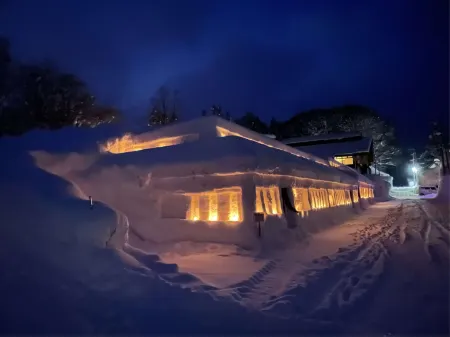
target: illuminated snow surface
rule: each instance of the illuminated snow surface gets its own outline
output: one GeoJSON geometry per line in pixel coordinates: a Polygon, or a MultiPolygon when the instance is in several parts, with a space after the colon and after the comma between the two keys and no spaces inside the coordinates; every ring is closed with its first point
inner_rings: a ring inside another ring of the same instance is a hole
{"type": "Polygon", "coordinates": [[[168,333],[220,333],[317,334],[321,333],[380,334],[448,334],[449,262],[449,178],[445,177],[437,197],[431,200],[395,200],[371,206],[367,211],[315,234],[287,250],[255,251],[232,245],[189,241],[161,244],[143,241],[126,228],[126,217],[98,204],[90,211],[88,202],[71,196],[68,183],[35,167],[32,159],[25,150],[69,151],[82,145],[66,132],[59,131],[50,136],[46,133],[37,138],[35,133],[16,139],[1,139],[0,149],[9,156],[7,163],[0,168],[2,189],[0,195],[2,221],[0,253],[2,304],[0,308],[1,332],[10,334],[73,333],[136,333],[145,334],[168,333]],[[121,242],[128,233],[128,243],[121,250],[116,242],[121,242]],[[44,142],[52,138],[51,145],[44,142]]]}

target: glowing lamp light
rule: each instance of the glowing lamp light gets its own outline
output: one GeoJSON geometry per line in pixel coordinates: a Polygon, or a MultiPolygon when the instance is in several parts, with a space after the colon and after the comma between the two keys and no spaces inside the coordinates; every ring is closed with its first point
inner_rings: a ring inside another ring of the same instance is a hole
{"type": "Polygon", "coordinates": [[[190,196],[190,205],[185,218],[193,221],[222,222],[230,222],[237,223],[242,221],[242,189],[239,187],[232,187],[228,188],[218,189],[197,193],[189,193],[186,195],[190,196]]]}
{"type": "Polygon", "coordinates": [[[412,170],[413,173],[417,173],[419,170],[417,166],[412,166],[411,170],[412,170]]]}
{"type": "Polygon", "coordinates": [[[239,215],[237,214],[231,214],[230,217],[230,221],[239,221],[239,215]]]}

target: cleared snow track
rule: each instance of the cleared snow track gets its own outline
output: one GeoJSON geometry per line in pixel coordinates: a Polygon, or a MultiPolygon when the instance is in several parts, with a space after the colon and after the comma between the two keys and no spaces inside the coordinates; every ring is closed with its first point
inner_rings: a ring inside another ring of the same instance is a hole
{"type": "Polygon", "coordinates": [[[446,329],[442,323],[448,313],[447,301],[448,295],[448,235],[447,224],[441,222],[432,205],[423,200],[402,200],[388,203],[371,215],[364,215],[312,238],[308,245],[298,247],[277,256],[247,280],[224,289],[213,291],[220,297],[226,297],[246,307],[264,312],[269,315],[287,319],[297,319],[328,322],[352,333],[361,333],[365,331],[374,331],[382,333],[396,333],[420,331],[440,332],[446,329]],[[326,244],[335,247],[333,253],[318,255],[327,249],[320,247],[314,250],[314,245],[326,244]],[[388,309],[392,306],[403,312],[399,323],[395,319],[396,312],[388,309]],[[430,299],[430,309],[422,306],[423,299],[430,299]],[[435,322],[434,326],[427,325],[420,316],[429,321],[435,322]],[[430,277],[432,288],[427,283],[427,273],[430,277]],[[425,315],[426,310],[433,312],[435,316],[425,315]],[[411,291],[419,293],[418,298],[411,291]],[[367,325],[374,330],[366,330],[367,325]]]}

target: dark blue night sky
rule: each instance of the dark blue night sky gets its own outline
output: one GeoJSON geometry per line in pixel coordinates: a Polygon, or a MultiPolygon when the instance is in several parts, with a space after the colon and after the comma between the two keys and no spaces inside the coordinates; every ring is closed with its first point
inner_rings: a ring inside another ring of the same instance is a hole
{"type": "Polygon", "coordinates": [[[350,103],[368,105],[395,122],[402,144],[419,145],[425,141],[429,121],[436,119],[448,124],[448,60],[448,25],[449,9],[447,0],[401,0],[259,1],[135,0],[119,1],[73,0],[0,0],[0,34],[10,37],[15,57],[25,61],[52,60],[63,69],[76,73],[86,81],[101,101],[117,105],[133,116],[142,113],[149,98],[160,85],[167,84],[180,91],[184,110],[182,118],[199,117],[201,110],[215,103],[220,104],[235,117],[252,110],[267,121],[273,116],[283,120],[297,112],[315,107],[327,107],[350,103]]]}

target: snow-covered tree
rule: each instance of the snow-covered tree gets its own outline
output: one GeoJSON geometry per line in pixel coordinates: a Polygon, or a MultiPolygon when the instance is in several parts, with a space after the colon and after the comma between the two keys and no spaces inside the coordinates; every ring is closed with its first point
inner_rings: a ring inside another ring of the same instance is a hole
{"type": "Polygon", "coordinates": [[[429,168],[433,163],[439,162],[445,172],[448,169],[447,166],[446,148],[448,152],[449,146],[448,134],[444,133],[441,129],[438,123],[433,122],[431,126],[431,131],[428,137],[428,142],[423,152],[419,156],[418,161],[420,165],[424,168],[429,168]]]}
{"type": "Polygon", "coordinates": [[[377,113],[370,109],[362,106],[344,106],[340,107],[327,109],[316,109],[300,113],[280,125],[277,136],[284,138],[346,132],[356,132],[360,133],[364,136],[371,137],[374,144],[375,162],[378,168],[383,168],[387,166],[395,165],[400,154],[400,149],[396,146],[395,139],[395,131],[392,126],[381,118],[377,113]]]}
{"type": "Polygon", "coordinates": [[[312,136],[316,136],[324,134],[329,134],[332,130],[327,120],[324,116],[320,116],[316,119],[315,119],[308,121],[306,125],[306,129],[305,133],[312,136]]]}

